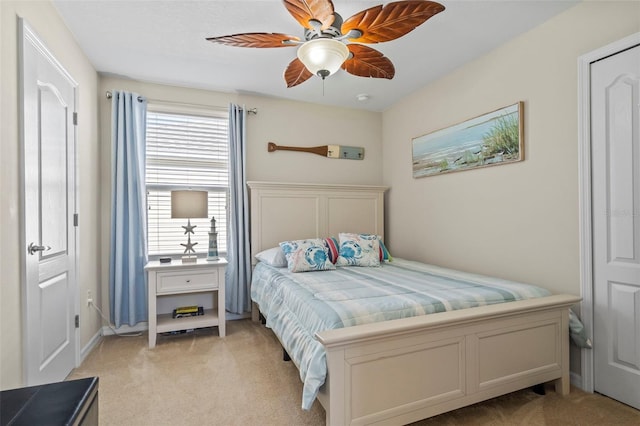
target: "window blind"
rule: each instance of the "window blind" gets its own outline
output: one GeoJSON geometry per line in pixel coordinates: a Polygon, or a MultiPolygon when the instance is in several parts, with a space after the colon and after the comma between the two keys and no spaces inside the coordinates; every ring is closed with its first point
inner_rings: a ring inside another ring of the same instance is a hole
{"type": "Polygon", "coordinates": [[[191,236],[191,241],[197,243],[194,248],[199,255],[207,255],[211,216],[215,217],[219,252],[226,252],[227,224],[228,167],[229,163],[228,142],[228,118],[224,116],[214,116],[161,112],[149,110],[147,114],[146,165],[147,212],[148,228],[148,252],[150,256],[183,254],[185,248],[179,244],[186,242],[187,236],[182,226],[186,225],[186,219],[171,219],[171,191],[189,189],[208,191],[208,218],[203,219],[195,218],[191,219],[191,224],[197,226],[191,236]]]}

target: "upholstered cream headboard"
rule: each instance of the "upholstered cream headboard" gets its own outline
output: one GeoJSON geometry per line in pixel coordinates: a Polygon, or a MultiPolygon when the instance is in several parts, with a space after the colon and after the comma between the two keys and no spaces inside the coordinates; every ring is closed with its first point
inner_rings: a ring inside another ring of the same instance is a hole
{"type": "Polygon", "coordinates": [[[251,243],[252,260],[255,264],[255,254],[265,249],[277,246],[280,241],[310,238],[338,237],[339,232],[369,233],[384,236],[384,193],[389,188],[382,186],[283,183],[250,181],[246,183],[250,187],[251,243]]]}

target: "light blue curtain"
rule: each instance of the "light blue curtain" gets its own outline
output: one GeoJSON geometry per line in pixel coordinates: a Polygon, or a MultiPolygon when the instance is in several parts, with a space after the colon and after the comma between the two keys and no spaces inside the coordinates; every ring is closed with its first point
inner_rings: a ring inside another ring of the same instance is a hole
{"type": "Polygon", "coordinates": [[[111,320],[117,328],[124,324],[132,326],[142,321],[147,321],[147,288],[144,267],[147,261],[147,247],[145,177],[146,101],[136,93],[120,91],[112,91],[112,171],[110,277],[110,310],[111,320]]]}
{"type": "Polygon", "coordinates": [[[226,271],[226,306],[228,311],[238,314],[250,312],[251,306],[250,294],[251,264],[249,234],[249,213],[248,192],[246,184],[246,142],[245,129],[246,113],[244,108],[230,103],[229,110],[229,156],[230,160],[229,185],[230,196],[229,215],[229,227],[227,247],[228,253],[228,265],[226,271]]]}

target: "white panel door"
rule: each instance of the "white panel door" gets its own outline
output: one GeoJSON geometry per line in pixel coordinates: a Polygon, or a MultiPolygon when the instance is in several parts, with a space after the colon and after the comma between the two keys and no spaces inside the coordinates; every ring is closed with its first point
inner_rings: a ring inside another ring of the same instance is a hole
{"type": "Polygon", "coordinates": [[[74,120],[76,83],[54,58],[25,22],[20,20],[21,40],[21,100],[23,211],[23,278],[25,379],[28,386],[63,380],[76,365],[76,261],[74,217],[75,209],[75,131],[74,120]]]}
{"type": "Polygon", "coordinates": [[[592,179],[593,199],[594,326],[594,387],[596,391],[640,409],[640,45],[591,64],[592,179]]]}

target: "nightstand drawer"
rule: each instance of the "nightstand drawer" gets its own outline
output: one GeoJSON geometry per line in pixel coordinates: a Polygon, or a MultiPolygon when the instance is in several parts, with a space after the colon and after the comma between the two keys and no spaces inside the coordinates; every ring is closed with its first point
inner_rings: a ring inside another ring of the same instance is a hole
{"type": "Polygon", "coordinates": [[[193,271],[185,273],[184,270],[179,272],[162,272],[157,274],[157,294],[178,292],[200,290],[210,290],[219,288],[218,273],[209,271],[204,272],[193,271]]]}

